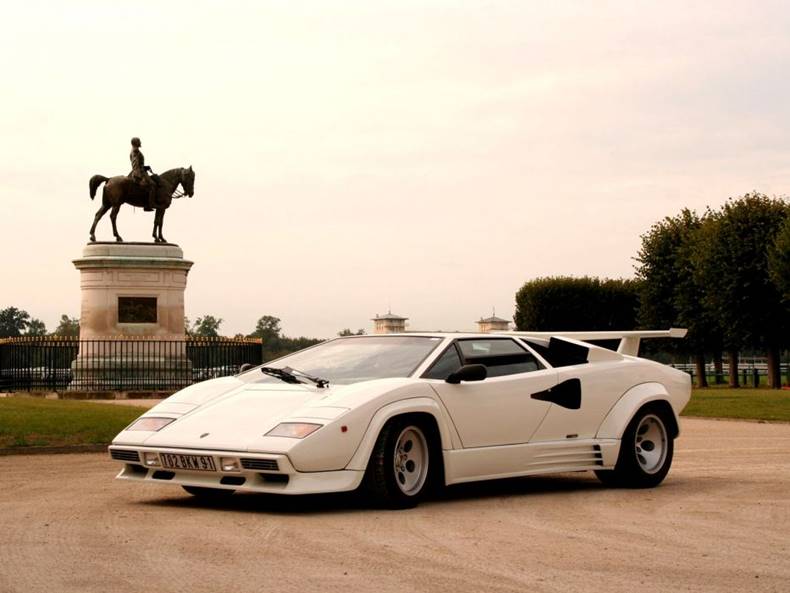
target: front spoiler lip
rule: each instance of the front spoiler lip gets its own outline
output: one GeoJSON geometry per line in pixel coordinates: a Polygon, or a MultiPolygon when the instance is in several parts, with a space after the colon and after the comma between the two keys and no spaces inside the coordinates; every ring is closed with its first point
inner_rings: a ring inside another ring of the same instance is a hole
{"type": "Polygon", "coordinates": [[[126,445],[112,445],[107,450],[137,451],[141,462],[131,462],[111,459],[125,465],[115,478],[130,481],[235,490],[243,491],[294,495],[349,491],[354,490],[359,486],[364,476],[364,471],[346,469],[311,472],[300,472],[295,469],[287,456],[283,454],[252,453],[245,451],[164,447],[153,447],[126,445]],[[276,460],[279,470],[249,470],[243,468],[237,472],[172,470],[168,468],[143,466],[143,452],[172,453],[176,454],[207,455],[214,458],[215,466],[219,468],[219,457],[230,456],[257,459],[276,460]],[[242,485],[224,485],[219,482],[222,478],[229,476],[246,477],[246,482],[242,485]],[[172,479],[166,480],[154,479],[153,474],[158,470],[171,471],[175,473],[172,479]],[[285,483],[268,482],[263,478],[267,475],[287,475],[289,480],[285,483]],[[134,465],[146,469],[145,473],[132,470],[134,465]]]}

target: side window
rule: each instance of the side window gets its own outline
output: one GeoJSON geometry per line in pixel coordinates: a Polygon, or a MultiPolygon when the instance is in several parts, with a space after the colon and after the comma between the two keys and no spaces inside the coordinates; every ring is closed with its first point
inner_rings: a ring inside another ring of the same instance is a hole
{"type": "Polygon", "coordinates": [[[488,377],[494,377],[535,371],[543,368],[540,362],[528,351],[511,339],[501,338],[499,339],[479,339],[459,340],[458,344],[464,359],[464,364],[483,364],[488,368],[488,377]]]}
{"type": "Polygon", "coordinates": [[[452,343],[447,349],[437,360],[432,366],[423,376],[424,378],[445,380],[450,374],[459,370],[461,366],[461,360],[454,345],[452,343]]]}

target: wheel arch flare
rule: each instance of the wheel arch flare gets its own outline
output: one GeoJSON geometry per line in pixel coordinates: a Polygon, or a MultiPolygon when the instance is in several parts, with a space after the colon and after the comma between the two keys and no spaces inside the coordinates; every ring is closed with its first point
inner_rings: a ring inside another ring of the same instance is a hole
{"type": "Polygon", "coordinates": [[[657,382],[646,382],[630,388],[615,404],[604,419],[596,435],[597,439],[621,439],[626,428],[632,419],[643,406],[653,403],[666,411],[669,422],[667,427],[671,438],[676,438],[679,434],[679,423],[676,411],[670,402],[672,398],[665,386],[657,382]]]}
{"type": "Polygon", "coordinates": [[[435,400],[429,397],[416,397],[393,402],[381,408],[375,413],[359,446],[346,468],[363,472],[367,467],[369,459],[381,429],[393,418],[408,415],[417,415],[432,419],[439,437],[442,450],[452,449],[453,437],[451,431],[441,407],[435,400]]]}

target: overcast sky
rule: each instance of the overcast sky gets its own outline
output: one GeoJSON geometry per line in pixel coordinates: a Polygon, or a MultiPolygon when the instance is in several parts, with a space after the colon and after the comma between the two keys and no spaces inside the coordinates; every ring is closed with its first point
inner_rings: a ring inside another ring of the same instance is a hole
{"type": "MultiPolygon", "coordinates": [[[[686,206],[702,209],[751,190],[784,196],[790,183],[790,6],[785,2],[525,2],[326,1],[184,2],[30,2],[4,3],[0,29],[0,236],[2,243],[0,306],[22,307],[53,329],[60,314],[79,315],[79,277],[70,260],[80,255],[97,203],[88,199],[88,178],[128,173],[129,137],[141,136],[146,161],[157,171],[191,164],[196,172],[196,197],[176,201],[165,217],[164,235],[194,261],[186,294],[186,313],[193,318],[206,313],[224,318],[223,333],[249,332],[263,313],[281,317],[285,334],[327,337],[345,327],[371,329],[369,318],[388,309],[410,317],[413,329],[471,329],[481,315],[513,316],[515,290],[526,280],[549,274],[631,277],[640,235],[655,221],[686,206]]],[[[125,240],[149,240],[153,215],[124,206],[117,221],[125,240]]],[[[99,240],[112,239],[109,215],[98,227],[99,240]]]]}

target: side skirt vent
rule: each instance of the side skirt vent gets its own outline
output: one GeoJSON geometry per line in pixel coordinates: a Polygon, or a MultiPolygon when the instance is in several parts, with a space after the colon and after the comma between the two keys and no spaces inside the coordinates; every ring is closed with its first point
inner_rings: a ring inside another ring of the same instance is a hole
{"type": "Polygon", "coordinates": [[[576,468],[592,468],[604,465],[600,445],[575,445],[559,447],[547,448],[541,452],[536,454],[528,466],[534,469],[544,469],[573,467],[576,468]]]}

